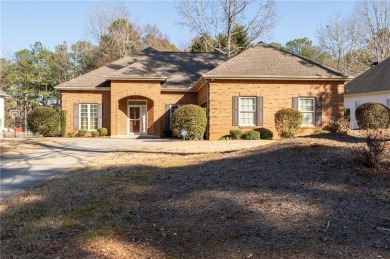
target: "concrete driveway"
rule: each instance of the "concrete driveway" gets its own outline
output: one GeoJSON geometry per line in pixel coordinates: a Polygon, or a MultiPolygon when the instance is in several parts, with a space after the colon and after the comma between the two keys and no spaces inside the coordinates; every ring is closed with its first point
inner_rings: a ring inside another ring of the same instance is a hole
{"type": "Polygon", "coordinates": [[[152,142],[162,142],[170,140],[158,139],[114,139],[77,138],[70,139],[66,146],[56,146],[42,145],[43,149],[35,149],[13,157],[7,158],[3,158],[1,162],[0,179],[0,201],[7,199],[23,191],[39,184],[58,174],[99,156],[111,152],[128,149],[142,145],[146,145],[152,142]]]}

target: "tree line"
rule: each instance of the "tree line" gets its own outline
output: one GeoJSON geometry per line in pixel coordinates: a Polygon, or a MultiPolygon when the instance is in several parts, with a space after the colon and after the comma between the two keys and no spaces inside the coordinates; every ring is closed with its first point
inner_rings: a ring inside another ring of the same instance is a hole
{"type": "MultiPolygon", "coordinates": [[[[0,80],[1,88],[13,97],[7,101],[7,109],[22,109],[22,116],[16,123],[23,126],[25,114],[34,107],[43,106],[52,106],[59,109],[60,103],[59,93],[54,90],[55,86],[123,57],[151,46],[159,51],[179,51],[160,30],[155,24],[139,25],[131,21],[126,7],[122,3],[95,6],[87,16],[85,30],[87,40],[81,40],[71,45],[64,42],[50,50],[38,41],[29,48],[17,51],[11,59],[0,59],[0,80]]],[[[351,75],[356,75],[368,69],[373,62],[381,61],[390,56],[390,0],[365,0],[357,3],[350,16],[334,15],[330,17],[326,24],[318,28],[317,35],[318,44],[314,45],[312,40],[307,38],[292,39],[284,45],[276,42],[269,43],[276,47],[351,75]]],[[[278,20],[277,7],[274,0],[185,0],[177,2],[178,23],[192,31],[196,35],[183,51],[202,52],[217,52],[232,57],[269,36],[278,20]]]]}

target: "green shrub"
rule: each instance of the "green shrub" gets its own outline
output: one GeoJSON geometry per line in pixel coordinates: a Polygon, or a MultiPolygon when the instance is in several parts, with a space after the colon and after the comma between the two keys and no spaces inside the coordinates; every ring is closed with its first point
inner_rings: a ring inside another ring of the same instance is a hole
{"type": "Polygon", "coordinates": [[[75,132],[69,132],[67,133],[68,137],[73,138],[75,136],[75,132]]]}
{"type": "Polygon", "coordinates": [[[222,137],[218,140],[232,140],[232,136],[230,135],[226,135],[222,137]]]}
{"type": "Polygon", "coordinates": [[[242,135],[243,135],[243,131],[238,129],[236,130],[230,130],[230,133],[231,139],[235,140],[240,139],[241,139],[242,135]]]}
{"type": "Polygon", "coordinates": [[[61,136],[64,137],[66,132],[66,119],[67,111],[63,110],[61,110],[61,136]]]}
{"type": "Polygon", "coordinates": [[[273,137],[273,132],[268,129],[264,128],[257,128],[259,129],[254,129],[259,132],[260,132],[260,139],[269,140],[271,140],[273,137]]]}
{"type": "Polygon", "coordinates": [[[45,137],[51,137],[59,135],[60,117],[59,113],[54,109],[50,107],[38,107],[33,109],[33,110],[29,112],[27,121],[29,129],[35,134],[37,133],[42,135],[45,137]]]}
{"type": "Polygon", "coordinates": [[[172,120],[172,131],[175,136],[181,137],[181,132],[184,128],[187,132],[186,138],[191,140],[196,139],[202,139],[205,131],[207,122],[206,113],[205,109],[199,106],[195,105],[185,105],[177,109],[174,114],[172,120]]]}
{"type": "Polygon", "coordinates": [[[250,140],[256,140],[260,139],[260,132],[254,130],[250,130],[252,131],[245,132],[242,136],[243,139],[250,140]]]}
{"type": "Polygon", "coordinates": [[[276,129],[278,132],[280,137],[284,138],[288,138],[293,137],[297,134],[299,128],[303,121],[303,117],[302,113],[295,109],[289,108],[285,109],[283,109],[278,111],[275,115],[275,125],[276,129]]]}
{"type": "Polygon", "coordinates": [[[359,129],[365,129],[363,130],[372,129],[386,129],[390,127],[390,109],[384,105],[379,103],[375,103],[369,102],[370,103],[365,103],[357,107],[356,112],[355,110],[355,115],[359,129]]]}
{"type": "Polygon", "coordinates": [[[108,135],[108,131],[107,128],[101,127],[103,128],[98,128],[97,130],[100,136],[104,137],[104,136],[108,135]]]}
{"type": "Polygon", "coordinates": [[[99,132],[97,131],[92,131],[91,134],[92,137],[99,137],[99,132]]]}
{"type": "Polygon", "coordinates": [[[328,134],[332,133],[331,132],[327,130],[317,130],[313,133],[311,134],[313,135],[328,134]]]}
{"type": "Polygon", "coordinates": [[[82,129],[78,131],[78,136],[80,137],[84,137],[87,133],[89,131],[82,129]]]}

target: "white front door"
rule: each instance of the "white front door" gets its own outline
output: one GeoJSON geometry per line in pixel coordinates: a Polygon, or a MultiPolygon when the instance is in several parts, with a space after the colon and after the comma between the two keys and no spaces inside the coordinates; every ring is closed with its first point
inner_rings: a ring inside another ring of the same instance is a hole
{"type": "Polygon", "coordinates": [[[147,128],[146,124],[147,120],[146,105],[129,105],[128,108],[128,133],[131,134],[146,134],[147,132],[147,128]]]}

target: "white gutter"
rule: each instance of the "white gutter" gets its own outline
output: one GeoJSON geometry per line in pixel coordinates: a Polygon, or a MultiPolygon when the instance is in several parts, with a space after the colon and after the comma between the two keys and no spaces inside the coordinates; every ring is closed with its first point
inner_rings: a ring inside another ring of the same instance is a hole
{"type": "Polygon", "coordinates": [[[203,78],[208,79],[225,79],[232,80],[236,79],[241,80],[245,79],[246,80],[302,80],[306,81],[313,80],[318,80],[337,81],[349,81],[353,79],[353,77],[346,76],[342,77],[334,77],[312,76],[277,76],[263,75],[255,76],[257,75],[252,76],[232,75],[203,75],[203,78]]]}
{"type": "Polygon", "coordinates": [[[112,89],[109,87],[54,87],[55,89],[60,90],[73,90],[86,91],[84,90],[91,91],[109,91],[112,89]]]}

